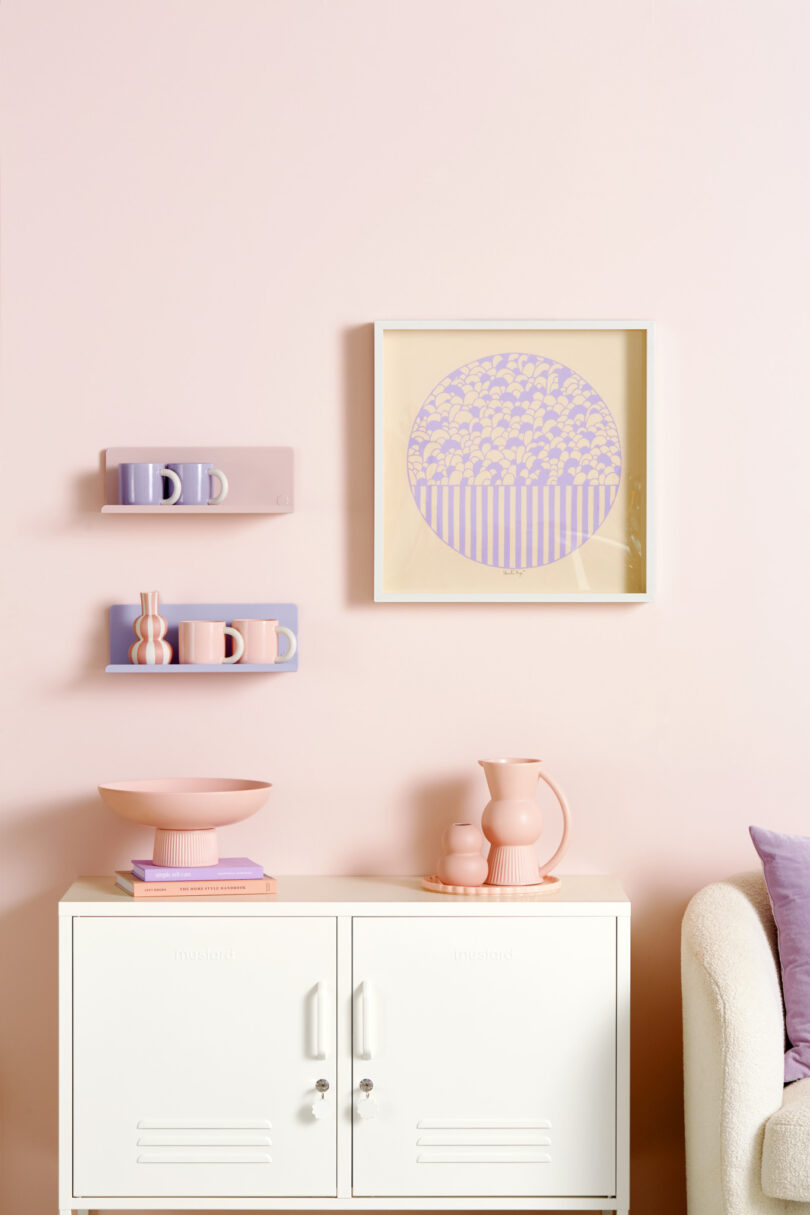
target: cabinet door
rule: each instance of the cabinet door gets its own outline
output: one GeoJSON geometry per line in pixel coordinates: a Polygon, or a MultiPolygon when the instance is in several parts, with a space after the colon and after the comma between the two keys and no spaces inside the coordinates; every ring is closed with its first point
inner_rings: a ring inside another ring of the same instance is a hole
{"type": "Polygon", "coordinates": [[[332,918],[186,917],[90,918],[74,920],[74,1193],[83,1196],[328,1196],[336,1194],[336,1141],[334,1116],[316,1120],[311,1110],[317,1079],[326,1078],[335,1091],[335,1044],[336,921],[332,918]]]}
{"type": "Polygon", "coordinates": [[[440,918],[360,918],[353,920],[354,1014],[354,1078],[353,1191],[357,1196],[607,1196],[615,1194],[616,932],[613,918],[444,917],[440,918]],[[359,1090],[362,1078],[375,1086],[369,1098],[359,1090]]]}

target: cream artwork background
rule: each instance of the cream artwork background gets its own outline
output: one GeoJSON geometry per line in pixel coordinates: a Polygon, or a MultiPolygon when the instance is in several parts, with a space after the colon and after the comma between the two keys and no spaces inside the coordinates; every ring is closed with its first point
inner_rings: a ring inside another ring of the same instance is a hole
{"type": "Polygon", "coordinates": [[[474,595],[492,597],[519,595],[593,595],[643,593],[646,588],[646,333],[644,329],[400,329],[394,327],[383,332],[382,466],[384,473],[382,501],[382,567],[379,585],[384,595],[474,595]],[[462,366],[490,356],[517,353],[539,356],[558,362],[583,379],[601,397],[618,431],[621,450],[621,477],[615,499],[601,525],[577,549],[546,564],[525,568],[525,561],[509,561],[509,568],[495,568],[458,551],[432,530],[415,499],[408,476],[408,448],[414,421],[423,405],[440,382],[462,366]]]}

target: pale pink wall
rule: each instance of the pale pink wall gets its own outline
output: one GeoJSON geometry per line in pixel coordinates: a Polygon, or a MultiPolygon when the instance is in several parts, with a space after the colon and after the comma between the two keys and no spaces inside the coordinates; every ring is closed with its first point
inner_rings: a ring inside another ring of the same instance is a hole
{"type": "Polygon", "coordinates": [[[810,693],[806,615],[808,466],[808,186],[805,58],[810,12],[802,0],[439,0],[7,0],[3,5],[3,418],[2,523],[6,535],[4,844],[7,1156],[4,1211],[32,1215],[55,1209],[55,899],[77,872],[108,872],[148,846],[146,833],[110,819],[93,792],[99,778],[214,771],[270,778],[276,786],[266,813],[228,835],[231,850],[263,857],[273,872],[421,871],[433,861],[436,836],[451,816],[480,810],[484,787],[474,761],[482,752],[541,753],[569,793],[577,823],[567,871],[620,873],[635,901],[633,1186],[637,1212],[682,1210],[677,932],[684,901],[704,881],[754,863],[745,830],[750,820],[807,832],[806,739],[810,693]],[[655,317],[660,324],[657,383],[659,600],[649,607],[372,605],[371,319],[403,317],[655,317]],[[140,680],[104,676],[105,607],[155,585],[170,599],[291,599],[301,604],[302,670],[289,678],[140,680]],[[98,450],[163,440],[178,443],[289,443],[297,449],[298,509],[291,518],[136,520],[99,515],[98,450]]]}

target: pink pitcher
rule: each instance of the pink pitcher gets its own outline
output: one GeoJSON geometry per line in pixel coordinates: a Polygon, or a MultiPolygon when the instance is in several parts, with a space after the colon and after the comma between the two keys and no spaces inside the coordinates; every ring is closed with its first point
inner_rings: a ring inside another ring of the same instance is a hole
{"type": "Polygon", "coordinates": [[[567,848],[570,823],[570,813],[564,794],[542,768],[542,761],[536,759],[507,758],[478,761],[484,769],[491,797],[482,815],[482,829],[491,846],[488,859],[487,885],[530,885],[539,883],[561,860],[567,848]],[[559,802],[563,817],[563,833],[558,849],[548,861],[539,867],[534,846],[542,830],[542,814],[535,798],[539,778],[547,783],[559,802]]]}

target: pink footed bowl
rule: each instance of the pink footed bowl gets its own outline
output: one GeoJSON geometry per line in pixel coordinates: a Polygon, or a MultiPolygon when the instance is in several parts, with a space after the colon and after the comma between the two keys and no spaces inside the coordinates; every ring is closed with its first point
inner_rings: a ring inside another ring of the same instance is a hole
{"type": "Polygon", "coordinates": [[[182,866],[214,866],[219,858],[216,828],[244,820],[258,811],[268,798],[271,784],[263,781],[220,778],[169,778],[110,783],[98,786],[99,794],[106,805],[124,819],[155,828],[154,862],[161,865],[182,866]]]}

